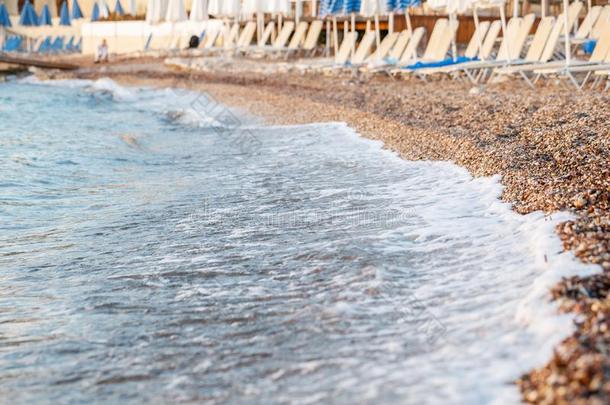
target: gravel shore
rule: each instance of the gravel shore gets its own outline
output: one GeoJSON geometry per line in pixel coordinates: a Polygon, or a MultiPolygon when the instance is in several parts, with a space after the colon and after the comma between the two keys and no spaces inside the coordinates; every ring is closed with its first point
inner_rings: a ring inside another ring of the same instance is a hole
{"type": "Polygon", "coordinates": [[[565,279],[552,290],[552,296],[561,303],[562,310],[576,313],[577,332],[561,344],[548,364],[523,376],[516,382],[522,390],[524,400],[533,403],[610,403],[610,197],[610,94],[597,91],[580,93],[552,84],[533,90],[516,80],[488,86],[485,90],[450,80],[425,82],[414,79],[400,81],[381,75],[370,78],[354,77],[348,74],[340,77],[273,71],[266,62],[243,62],[240,70],[235,62],[207,62],[204,70],[196,71],[172,68],[154,60],[140,60],[82,69],[74,74],[81,78],[109,77],[126,84],[183,87],[205,91],[221,102],[267,119],[270,123],[293,124],[326,121],[345,121],[364,136],[383,141],[386,147],[396,151],[405,159],[450,160],[468,169],[475,176],[501,175],[505,189],[502,199],[512,203],[516,211],[523,213],[539,210],[550,212],[561,210],[573,212],[576,219],[559,225],[557,231],[566,249],[572,250],[582,261],[599,265],[604,270],[592,277],[565,279]],[[257,74],[243,65],[259,66],[257,74]]]}

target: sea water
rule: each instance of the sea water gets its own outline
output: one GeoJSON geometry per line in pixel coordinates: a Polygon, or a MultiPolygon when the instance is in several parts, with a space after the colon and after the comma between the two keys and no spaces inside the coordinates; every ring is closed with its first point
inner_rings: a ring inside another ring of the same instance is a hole
{"type": "Polygon", "coordinates": [[[565,254],[552,228],[567,216],[518,215],[499,199],[502,189],[497,178],[472,178],[467,171],[448,162],[408,162],[339,123],[271,127],[221,105],[208,95],[177,89],[124,88],[105,78],[96,82],[74,81],[39,83],[33,80],[0,84],[0,390],[2,402],[79,402],[344,403],[509,403],[521,400],[513,380],[532,367],[543,365],[557,343],[571,332],[571,318],[555,314],[547,289],[563,275],[592,271],[565,254]]]}

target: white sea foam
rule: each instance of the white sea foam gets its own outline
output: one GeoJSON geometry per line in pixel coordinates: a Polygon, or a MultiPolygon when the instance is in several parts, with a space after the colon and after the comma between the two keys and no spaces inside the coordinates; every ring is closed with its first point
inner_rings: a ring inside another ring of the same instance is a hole
{"type": "MultiPolygon", "coordinates": [[[[238,358],[257,351],[280,356],[257,360],[250,374],[257,378],[240,387],[246,400],[269,393],[269,401],[328,401],[351,402],[355,399],[376,402],[518,403],[521,395],[511,382],[530,369],[548,362],[553,347],[573,331],[572,316],[558,314],[556,305],[550,302],[549,289],[564,276],[593,274],[601,269],[580,263],[571,252],[564,252],[554,229],[557,224],[570,218],[567,213],[519,215],[500,199],[503,188],[499,176],[474,178],[464,169],[449,162],[409,162],[382,148],[381,142],[364,139],[343,123],[261,127],[237,116],[239,129],[251,132],[261,143],[260,160],[251,161],[238,154],[231,162],[207,160],[216,150],[195,150],[206,164],[195,169],[206,195],[232,181],[240,187],[253,186],[253,198],[227,202],[224,197],[214,211],[199,218],[188,213],[177,219],[174,234],[156,236],[155,243],[165,255],[153,257],[146,270],[137,269],[132,278],[145,277],[147,287],[162,288],[164,284],[154,277],[154,266],[160,266],[160,280],[171,278],[175,268],[183,267],[206,280],[200,285],[185,283],[169,301],[191,303],[199,309],[201,296],[214,299],[218,309],[212,319],[225,315],[232,326],[226,335],[197,336],[198,341],[229,345],[222,354],[212,351],[205,355],[215,360],[197,369],[207,373],[216,360],[226,362],[238,358]],[[272,320],[279,336],[292,324],[300,327],[277,341],[262,331],[241,342],[238,335],[250,336],[233,320],[262,302],[255,313],[263,321],[272,320]],[[440,343],[418,342],[412,327],[404,318],[436,318],[446,330],[440,343]],[[376,215],[404,215],[400,221],[375,228],[362,225],[366,220],[350,214],[362,206],[376,215]],[[188,236],[185,244],[200,234],[205,236],[195,254],[178,249],[175,238],[188,236]],[[260,211],[269,215],[268,221],[238,222],[260,211]],[[295,217],[311,221],[303,230],[290,221],[295,217]],[[233,276],[243,263],[260,263],[254,272],[250,266],[233,276]],[[413,310],[412,296],[425,308],[424,314],[413,310]],[[295,210],[281,211],[295,202],[306,201],[295,210]],[[220,233],[222,238],[208,237],[207,232],[220,233]],[[368,291],[379,290],[384,301],[368,291]],[[300,357],[303,347],[314,352],[300,357]],[[379,200],[386,205],[375,211],[379,200]],[[299,231],[294,241],[289,236],[299,231]]],[[[194,92],[171,89],[125,88],[108,79],[93,81],[74,80],[43,83],[111,94],[112,100],[187,126],[220,126],[218,109],[224,108],[194,92]]],[[[173,375],[169,385],[177,389],[198,383],[181,375],[173,375]]],[[[241,367],[224,366],[231,381],[239,381],[241,367]]],[[[230,155],[232,143],[221,136],[215,147],[230,155]]],[[[103,280],[121,282],[126,276],[124,271],[103,280]]],[[[190,165],[180,175],[192,175],[190,165]]],[[[214,332],[206,324],[201,333],[214,332]]],[[[193,314],[187,305],[186,319],[193,314]]],[[[38,85],[32,78],[24,82],[38,85]]]]}

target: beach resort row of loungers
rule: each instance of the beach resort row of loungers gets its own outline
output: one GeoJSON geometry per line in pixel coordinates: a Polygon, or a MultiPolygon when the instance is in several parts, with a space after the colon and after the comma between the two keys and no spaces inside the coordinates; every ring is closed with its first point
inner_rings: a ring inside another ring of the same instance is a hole
{"type": "Polygon", "coordinates": [[[9,35],[0,51],[5,52],[36,53],[77,53],[81,51],[82,41],[82,37],[70,36],[44,36],[34,39],[24,38],[23,36],[15,35],[10,37],[9,35]],[[30,40],[30,44],[26,43],[30,40]]]}
{"type": "MultiPolygon", "coordinates": [[[[357,31],[342,31],[342,41],[335,45],[334,57],[312,57],[321,51],[317,43],[326,23],[318,19],[310,23],[286,21],[272,41],[275,26],[273,22],[268,23],[255,44],[256,22],[247,22],[240,33],[237,23],[219,32],[203,34],[200,48],[191,52],[191,56],[205,56],[188,62],[190,68],[211,63],[205,58],[215,54],[275,59],[283,56],[288,61],[275,63],[275,69],[332,74],[346,73],[365,75],[386,74],[396,78],[416,77],[425,80],[434,77],[448,77],[478,84],[510,76],[522,79],[532,87],[543,78],[565,78],[581,90],[592,78],[594,87],[608,77],[610,72],[610,5],[591,7],[577,30],[570,30],[573,54],[584,44],[590,43],[592,51],[588,58],[572,59],[569,65],[565,62],[564,15],[542,18],[532,35],[535,19],[533,14],[511,18],[503,29],[501,20],[480,22],[462,54],[456,53],[455,36],[459,21],[439,18],[429,36],[423,27],[397,32],[390,32],[379,40],[373,30],[366,31],[359,39],[357,31]]],[[[582,2],[574,1],[568,9],[568,27],[575,27],[583,6],[582,2]]],[[[184,65],[184,60],[172,59],[169,64],[184,65]]]]}

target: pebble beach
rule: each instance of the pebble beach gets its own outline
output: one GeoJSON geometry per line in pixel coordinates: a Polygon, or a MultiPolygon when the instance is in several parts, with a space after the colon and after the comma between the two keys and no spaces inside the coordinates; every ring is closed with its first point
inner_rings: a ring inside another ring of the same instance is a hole
{"type": "Polygon", "coordinates": [[[510,80],[480,88],[463,82],[435,79],[426,82],[413,78],[398,80],[385,75],[365,76],[348,72],[338,75],[293,71],[282,62],[276,63],[208,58],[192,65],[193,60],[141,59],[117,61],[107,65],[86,67],[69,74],[38,72],[42,78],[72,78],[93,79],[108,77],[125,85],[177,87],[203,91],[222,103],[259,117],[273,124],[300,124],[331,121],[345,122],[363,136],[383,142],[386,147],[408,160],[448,160],[466,168],[475,176],[500,175],[505,188],[501,199],[512,204],[514,210],[524,214],[539,210],[549,213],[568,210],[575,218],[555,228],[565,249],[572,251],[582,262],[599,266],[600,272],[592,277],[563,279],[549,294],[561,304],[561,311],[576,314],[576,333],[561,344],[547,365],[524,375],[515,382],[521,389],[524,401],[534,403],[608,403],[610,399],[610,357],[607,352],[610,341],[610,182],[610,95],[597,91],[576,92],[557,83],[550,83],[533,90],[518,80],[510,80]]]}

